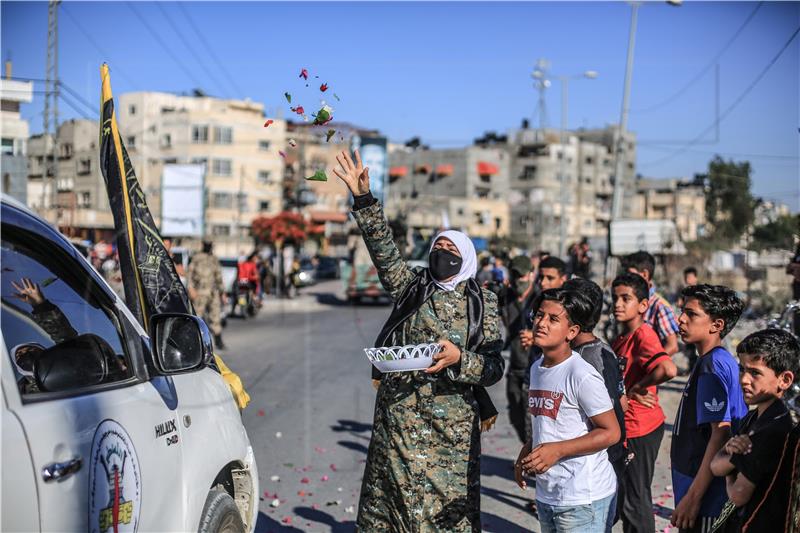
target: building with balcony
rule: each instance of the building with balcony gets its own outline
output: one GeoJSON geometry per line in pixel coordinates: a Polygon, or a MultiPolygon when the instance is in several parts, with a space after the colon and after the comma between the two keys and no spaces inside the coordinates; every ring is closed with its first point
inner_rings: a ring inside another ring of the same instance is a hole
{"type": "Polygon", "coordinates": [[[24,203],[27,203],[27,161],[26,157],[29,134],[29,126],[28,121],[22,118],[20,112],[20,106],[25,103],[31,103],[33,99],[33,82],[11,80],[11,63],[7,61],[5,76],[0,82],[0,129],[2,136],[1,157],[2,179],[0,183],[0,190],[24,203]]]}

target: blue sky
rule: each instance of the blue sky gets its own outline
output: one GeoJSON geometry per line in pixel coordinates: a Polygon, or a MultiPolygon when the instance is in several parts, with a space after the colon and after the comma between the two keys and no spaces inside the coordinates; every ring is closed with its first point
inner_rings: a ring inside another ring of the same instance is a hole
{"type": "MultiPolygon", "coordinates": [[[[599,127],[619,120],[631,7],[625,2],[437,3],[159,3],[63,2],[60,17],[60,72],[63,82],[90,104],[99,107],[99,64],[109,62],[115,94],[138,90],[185,92],[199,85],[211,95],[247,97],[264,103],[269,113],[285,112],[284,90],[300,95],[305,89],[297,78],[300,68],[307,68],[342,98],[334,104],[336,119],[377,128],[399,143],[417,134],[431,146],[464,146],[487,130],[503,131],[519,125],[522,118],[534,118],[537,99],[530,74],[538,57],[550,59],[553,74],[572,75],[591,69],[599,72],[599,78],[570,83],[569,127],[599,127]],[[225,67],[220,69],[198,38],[185,12],[225,67]]],[[[706,67],[754,11],[756,2],[684,2],[680,8],[650,1],[640,8],[632,89],[629,128],[639,135],[638,172],[651,177],[690,176],[705,169],[714,153],[753,163],[755,194],[788,202],[794,211],[800,209],[799,141],[800,111],[800,35],[794,40],[758,84],[721,123],[718,141],[713,133],[677,154],[672,155],[715,121],[714,71],[713,67],[678,97],[653,111],[639,112],[672,96],[706,67]]],[[[723,112],[747,89],[800,25],[800,3],[764,3],[719,59],[721,86],[719,104],[723,112]]],[[[2,7],[2,57],[13,59],[15,76],[43,79],[46,53],[47,3],[3,2],[2,7]]],[[[22,109],[34,132],[42,130],[42,95],[36,94],[34,103],[22,109]]],[[[549,123],[560,125],[560,89],[555,82],[547,97],[549,123]]],[[[62,102],[59,107],[66,118],[80,115],[62,102]]],[[[310,90],[302,103],[312,108],[317,96],[310,90]]],[[[82,104],[75,102],[82,114],[92,115],[82,104]]]]}

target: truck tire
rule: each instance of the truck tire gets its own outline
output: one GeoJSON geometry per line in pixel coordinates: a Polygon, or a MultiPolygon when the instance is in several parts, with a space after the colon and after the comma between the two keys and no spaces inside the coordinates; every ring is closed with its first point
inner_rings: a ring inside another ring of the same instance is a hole
{"type": "Polygon", "coordinates": [[[221,485],[217,485],[210,492],[205,503],[198,531],[200,533],[245,533],[245,526],[243,522],[237,506],[233,499],[224,489],[221,485]]]}

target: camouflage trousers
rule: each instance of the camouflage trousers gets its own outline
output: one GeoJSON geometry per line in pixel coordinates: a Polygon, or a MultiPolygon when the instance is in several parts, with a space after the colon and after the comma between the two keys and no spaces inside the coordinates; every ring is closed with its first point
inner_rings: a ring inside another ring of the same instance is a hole
{"type": "Polygon", "coordinates": [[[402,385],[395,387],[400,380],[389,378],[383,382],[377,400],[373,429],[361,491],[356,530],[360,532],[424,533],[443,532],[471,533],[480,531],[480,436],[478,416],[470,390],[459,394],[454,391],[432,391],[430,385],[416,391],[402,385]]]}
{"type": "Polygon", "coordinates": [[[199,294],[193,302],[193,304],[196,314],[206,322],[213,335],[220,335],[222,331],[221,314],[221,306],[219,294],[199,294]]]}

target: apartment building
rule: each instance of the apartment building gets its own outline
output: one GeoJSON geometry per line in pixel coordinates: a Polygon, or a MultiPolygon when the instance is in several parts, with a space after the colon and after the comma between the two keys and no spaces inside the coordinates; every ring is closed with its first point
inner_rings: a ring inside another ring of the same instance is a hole
{"type": "Polygon", "coordinates": [[[122,137],[154,216],[158,223],[161,213],[161,182],[164,164],[202,164],[206,166],[205,185],[206,204],[204,224],[206,235],[214,240],[220,255],[238,255],[252,248],[251,223],[256,216],[277,214],[282,209],[282,186],[284,163],[278,152],[286,148],[286,121],[277,118],[266,128],[263,104],[245,100],[228,100],[210,97],[198,92],[191,96],[152,92],[139,92],[120,95],[116,111],[122,137]]]}
{"type": "Polygon", "coordinates": [[[392,216],[402,215],[411,229],[419,231],[430,231],[446,226],[463,230],[472,237],[487,238],[508,236],[510,228],[508,196],[510,159],[507,150],[497,147],[471,146],[457,149],[434,149],[397,147],[390,151],[388,179],[385,190],[387,215],[392,216]]]}
{"type": "Polygon", "coordinates": [[[683,242],[692,242],[704,237],[706,229],[705,198],[705,188],[702,180],[681,178],[663,179],[638,178],[636,182],[636,196],[631,205],[631,218],[637,219],[660,220],[669,220],[673,221],[683,242]]]}
{"type": "MultiPolygon", "coordinates": [[[[562,244],[560,235],[561,217],[565,217],[565,247],[583,237],[605,237],[610,219],[613,193],[613,132],[601,130],[569,132],[562,144],[559,130],[538,130],[523,128],[509,133],[506,147],[512,158],[510,177],[511,235],[514,241],[531,250],[545,250],[558,253],[562,244]]],[[[629,191],[623,204],[623,213],[630,213],[629,191]]],[[[627,158],[635,153],[635,146],[625,152],[627,158]]],[[[624,168],[633,170],[626,159],[624,168]]]]}
{"type": "Polygon", "coordinates": [[[30,138],[28,156],[28,187],[29,205],[41,213],[46,219],[55,224],[67,235],[94,240],[107,237],[114,226],[106,188],[99,164],[99,125],[97,121],[82,119],[71,119],[60,124],[57,130],[57,152],[53,161],[53,137],[40,134],[30,138]]]}
{"type": "Polygon", "coordinates": [[[0,128],[2,135],[1,158],[2,178],[0,190],[24,203],[27,201],[27,165],[26,156],[29,133],[29,123],[21,117],[20,109],[21,104],[33,102],[33,82],[11,80],[11,64],[7,61],[5,76],[0,82],[0,128]]]}

